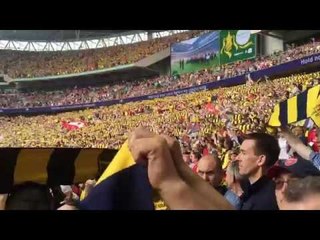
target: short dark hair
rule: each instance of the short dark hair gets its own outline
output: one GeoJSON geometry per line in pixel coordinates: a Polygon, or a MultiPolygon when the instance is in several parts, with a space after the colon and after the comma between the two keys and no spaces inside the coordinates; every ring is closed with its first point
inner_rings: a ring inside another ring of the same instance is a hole
{"type": "Polygon", "coordinates": [[[13,190],[10,194],[7,200],[6,205],[6,210],[51,210],[52,206],[51,197],[48,189],[46,185],[39,184],[34,182],[27,182],[14,186],[13,190]]]}
{"type": "Polygon", "coordinates": [[[245,135],[244,140],[254,140],[255,142],[255,148],[254,150],[256,155],[265,155],[266,157],[266,161],[265,166],[270,167],[274,165],[278,159],[280,152],[280,148],[278,142],[275,137],[265,133],[253,133],[245,135]]]}
{"type": "Polygon", "coordinates": [[[227,149],[230,150],[231,150],[233,146],[233,142],[230,138],[226,137],[228,138],[225,138],[224,143],[224,145],[227,145],[227,149]]]}
{"type": "Polygon", "coordinates": [[[320,194],[320,177],[318,176],[310,176],[300,179],[293,179],[289,180],[288,185],[284,193],[285,197],[288,202],[296,202],[302,200],[305,196],[313,194],[320,194]]]}
{"type": "Polygon", "coordinates": [[[190,153],[192,154],[199,160],[201,157],[201,153],[197,151],[194,150],[190,153]]]}

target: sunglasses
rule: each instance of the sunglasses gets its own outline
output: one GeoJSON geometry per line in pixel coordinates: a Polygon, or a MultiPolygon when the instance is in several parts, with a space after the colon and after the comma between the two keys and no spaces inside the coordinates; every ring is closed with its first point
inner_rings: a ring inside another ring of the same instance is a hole
{"type": "Polygon", "coordinates": [[[300,178],[294,177],[290,177],[290,178],[286,180],[281,178],[276,178],[272,180],[275,182],[276,186],[276,188],[282,188],[285,183],[289,184],[288,183],[289,181],[296,180],[300,178]]]}

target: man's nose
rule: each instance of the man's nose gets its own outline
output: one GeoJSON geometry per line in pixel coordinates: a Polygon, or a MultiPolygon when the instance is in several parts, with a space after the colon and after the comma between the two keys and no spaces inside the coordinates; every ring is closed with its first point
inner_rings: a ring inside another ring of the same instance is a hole
{"type": "Polygon", "coordinates": [[[203,175],[202,173],[202,177],[205,181],[209,181],[208,174],[204,173],[203,175]]]}

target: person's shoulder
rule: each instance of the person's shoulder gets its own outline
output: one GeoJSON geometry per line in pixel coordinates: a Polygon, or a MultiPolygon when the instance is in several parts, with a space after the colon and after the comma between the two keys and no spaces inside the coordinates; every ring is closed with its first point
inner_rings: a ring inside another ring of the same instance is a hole
{"type": "Polygon", "coordinates": [[[275,184],[272,180],[265,176],[263,178],[259,180],[259,186],[260,187],[256,188],[255,194],[255,198],[259,198],[262,202],[265,199],[269,199],[270,197],[275,195],[275,184]]]}
{"type": "Polygon", "coordinates": [[[255,202],[255,208],[258,210],[277,210],[278,208],[276,200],[275,191],[275,183],[270,179],[266,177],[262,180],[264,180],[264,183],[259,190],[260,191],[257,191],[254,198],[255,198],[254,204],[255,202]]]}
{"type": "Polygon", "coordinates": [[[270,192],[274,193],[275,189],[275,185],[274,181],[266,177],[264,186],[261,188],[264,189],[264,192],[270,192]]]}
{"type": "Polygon", "coordinates": [[[265,195],[269,197],[261,198],[260,200],[262,201],[257,201],[256,200],[255,205],[253,210],[279,210],[276,199],[275,194],[274,192],[272,195],[265,195]]]}
{"type": "Polygon", "coordinates": [[[274,181],[266,177],[265,176],[263,180],[263,184],[261,184],[261,186],[257,192],[257,194],[261,196],[263,198],[262,196],[271,196],[275,195],[275,185],[274,181]]]}

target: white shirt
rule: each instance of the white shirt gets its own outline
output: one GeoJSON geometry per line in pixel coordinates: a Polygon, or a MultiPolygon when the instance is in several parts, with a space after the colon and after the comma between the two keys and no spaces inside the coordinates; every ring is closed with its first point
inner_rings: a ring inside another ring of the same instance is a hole
{"type": "Polygon", "coordinates": [[[289,158],[290,156],[287,151],[288,144],[286,139],[284,138],[279,138],[278,141],[280,149],[279,159],[285,159],[285,160],[289,158]]]}

